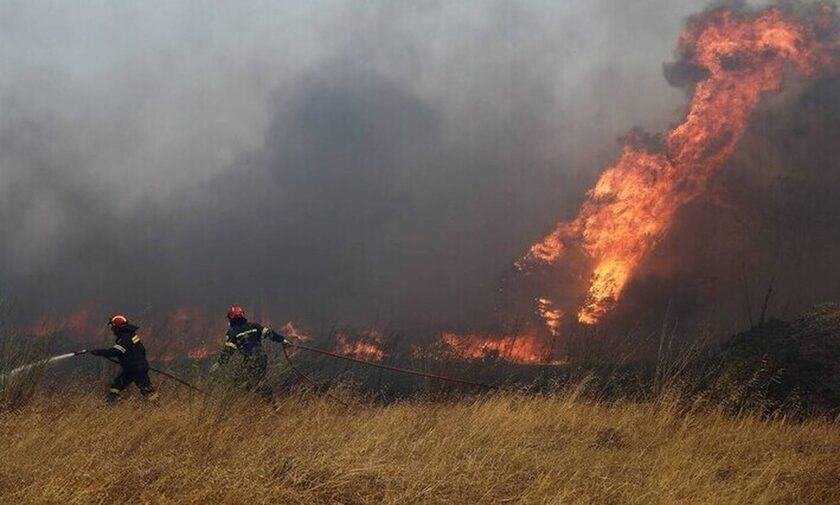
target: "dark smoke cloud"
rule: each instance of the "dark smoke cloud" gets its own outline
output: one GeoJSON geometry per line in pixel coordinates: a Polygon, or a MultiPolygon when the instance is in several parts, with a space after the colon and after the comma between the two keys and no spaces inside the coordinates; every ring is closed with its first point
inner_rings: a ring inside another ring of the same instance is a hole
{"type": "Polygon", "coordinates": [[[515,258],[563,217],[573,214],[600,169],[613,160],[619,148],[615,140],[635,125],[658,132],[679,118],[685,97],[662,78],[661,62],[669,60],[684,18],[703,7],[701,2],[662,0],[619,2],[600,1],[575,3],[511,2],[345,2],[233,4],[88,4],[62,8],[8,1],[0,3],[0,284],[6,299],[33,312],[69,309],[84,301],[132,311],[186,304],[220,307],[232,302],[264,304],[279,316],[361,323],[454,325],[489,320],[500,278],[515,258]]]}

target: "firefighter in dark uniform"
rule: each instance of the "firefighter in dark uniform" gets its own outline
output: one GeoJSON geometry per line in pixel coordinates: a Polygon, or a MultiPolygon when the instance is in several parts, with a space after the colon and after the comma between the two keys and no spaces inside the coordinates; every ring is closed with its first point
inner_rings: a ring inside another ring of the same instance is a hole
{"type": "Polygon", "coordinates": [[[109,401],[116,401],[123,390],[132,383],[137,386],[145,398],[152,400],[157,399],[157,394],[149,378],[149,365],[146,358],[146,350],[137,334],[138,326],[130,323],[125,315],[117,314],[110,319],[109,326],[115,337],[115,344],[110,348],[91,350],[90,355],[118,358],[121,368],[120,373],[115,377],[110,387],[108,397],[109,401]]]}
{"type": "MultiPolygon", "coordinates": [[[[264,351],[262,345],[263,340],[268,339],[280,343],[285,346],[289,344],[285,337],[271,329],[247,320],[244,309],[239,306],[232,306],[227,314],[230,326],[226,333],[226,339],[220,355],[210,372],[213,372],[226,365],[234,355],[241,355],[241,362],[232,373],[233,382],[245,390],[253,391],[260,388],[262,380],[266,373],[267,367],[267,356],[264,351]]],[[[268,394],[268,390],[262,392],[268,394]]]]}

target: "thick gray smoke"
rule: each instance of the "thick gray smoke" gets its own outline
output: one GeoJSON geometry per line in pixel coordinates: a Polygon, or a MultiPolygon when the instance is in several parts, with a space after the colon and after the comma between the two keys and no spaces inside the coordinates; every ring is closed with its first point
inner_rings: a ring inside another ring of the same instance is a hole
{"type": "Polygon", "coordinates": [[[108,310],[136,311],[189,304],[221,309],[231,302],[263,304],[279,317],[361,323],[467,325],[490,315],[501,274],[558,220],[573,214],[596,176],[618,153],[617,139],[633,125],[659,132],[680,118],[686,97],[662,78],[661,63],[670,59],[685,17],[702,9],[705,2],[682,0],[555,2],[343,2],[177,2],[37,4],[23,1],[0,1],[0,281],[5,300],[33,311],[66,310],[88,300],[108,310]]]}

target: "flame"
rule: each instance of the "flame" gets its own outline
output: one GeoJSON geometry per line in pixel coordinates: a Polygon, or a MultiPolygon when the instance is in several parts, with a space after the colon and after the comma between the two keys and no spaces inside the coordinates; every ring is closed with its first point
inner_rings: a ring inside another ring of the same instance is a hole
{"type": "Polygon", "coordinates": [[[352,339],[341,333],[337,334],[336,338],[337,342],[336,349],[337,353],[356,358],[372,361],[383,361],[385,354],[381,347],[383,343],[384,336],[380,330],[370,330],[352,339]]]}
{"type": "MultiPolygon", "coordinates": [[[[714,11],[705,17],[693,20],[680,38],[678,48],[686,63],[705,69],[706,77],[697,83],[685,120],[665,135],[657,152],[638,145],[638,134],[631,134],[617,163],[602,174],[575,219],[561,223],[515,265],[522,270],[541,264],[553,265],[562,260],[570,247],[580,248],[591,262],[588,293],[577,311],[578,322],[595,325],[616,306],[629,282],[658,241],[670,228],[678,209],[707,193],[710,180],[733,151],[744,133],[749,117],[762,95],[780,88],[785,69],[792,66],[805,76],[813,76],[831,64],[830,51],[838,46],[837,40],[823,41],[819,36],[832,12],[823,9],[823,19],[811,26],[788,20],[779,8],[770,8],[759,14],[736,13],[726,9],[714,11]]],[[[555,330],[563,314],[542,308],[551,306],[551,300],[542,297],[539,311],[549,328],[555,330]]]]}
{"type": "Polygon", "coordinates": [[[497,356],[503,360],[515,363],[531,365],[536,364],[559,365],[565,364],[565,361],[550,358],[552,353],[550,347],[546,345],[545,339],[537,336],[528,334],[495,338],[472,335],[461,336],[453,333],[443,333],[439,341],[447,346],[451,355],[464,359],[481,359],[492,356],[497,356]]]}
{"type": "Polygon", "coordinates": [[[300,341],[307,341],[311,340],[311,337],[303,333],[296,327],[292,321],[289,321],[280,328],[279,332],[286,337],[300,341]]]}
{"type": "Polygon", "coordinates": [[[538,298],[538,312],[545,322],[552,335],[558,335],[563,316],[565,314],[563,310],[554,307],[554,303],[550,300],[545,298],[538,298]]]}

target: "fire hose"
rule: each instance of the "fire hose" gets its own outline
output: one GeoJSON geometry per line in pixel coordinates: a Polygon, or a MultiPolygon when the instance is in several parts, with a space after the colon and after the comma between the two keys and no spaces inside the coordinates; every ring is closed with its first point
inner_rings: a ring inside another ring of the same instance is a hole
{"type": "MultiPolygon", "coordinates": [[[[286,346],[300,349],[319,354],[368,366],[406,374],[418,376],[467,385],[479,387],[487,389],[497,389],[497,386],[476,382],[409,369],[377,363],[319,349],[300,344],[293,343],[289,343],[284,346],[284,353],[286,346]]],[[[287,360],[296,372],[311,381],[299,371],[293,365],[287,354],[287,360]]]]}
{"type": "MultiPolygon", "coordinates": [[[[316,388],[323,387],[320,383],[310,377],[299,369],[290,358],[290,357],[286,348],[292,344],[288,343],[281,346],[287,362],[290,368],[299,376],[316,388]]],[[[326,395],[349,409],[351,405],[343,400],[332,394],[327,391],[323,391],[326,395]]]]}
{"type": "MultiPolygon", "coordinates": [[[[55,356],[42,360],[15,368],[2,378],[12,376],[23,371],[36,367],[63,360],[69,358],[82,355],[89,354],[88,350],[85,349],[78,351],[55,356]]],[[[170,373],[150,366],[149,370],[168,378],[193,390],[209,397],[214,398],[212,395],[202,390],[182,379],[170,373]]],[[[119,364],[119,360],[109,357],[103,357],[107,360],[115,364],[119,364]]]]}

